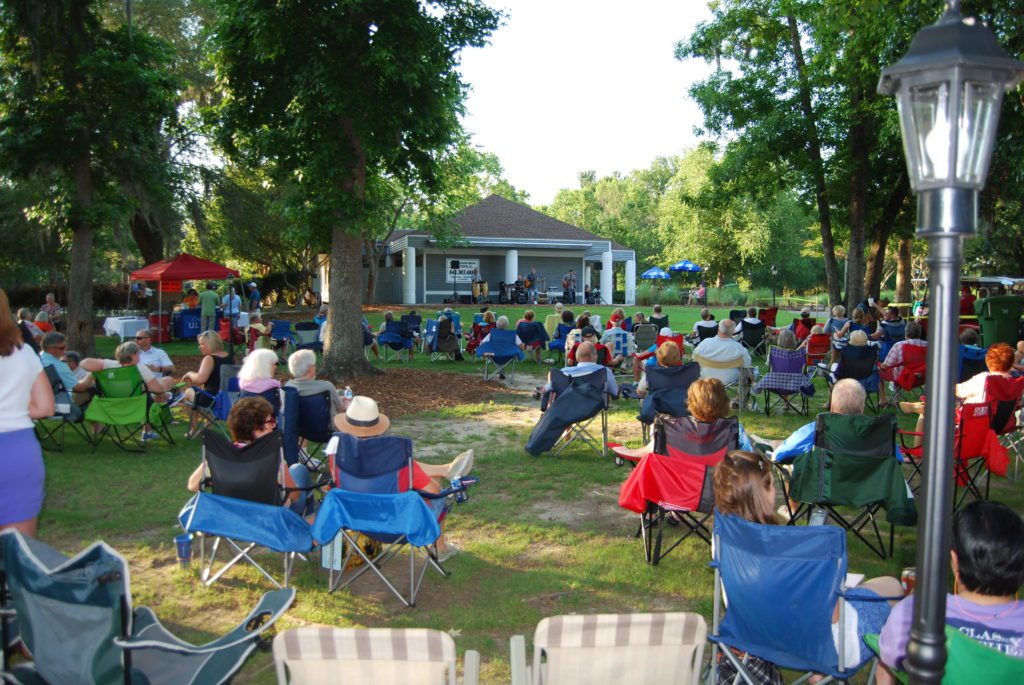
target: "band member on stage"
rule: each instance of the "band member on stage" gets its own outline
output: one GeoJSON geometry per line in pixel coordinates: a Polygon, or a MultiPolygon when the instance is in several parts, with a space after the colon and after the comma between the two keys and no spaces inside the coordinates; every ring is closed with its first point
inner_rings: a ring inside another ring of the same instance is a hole
{"type": "Polygon", "coordinates": [[[562,280],[563,294],[563,298],[566,303],[576,303],[576,297],[577,279],[573,269],[570,269],[565,275],[562,280]]]}
{"type": "Polygon", "coordinates": [[[538,278],[536,269],[535,267],[531,267],[530,271],[525,281],[525,286],[527,290],[528,297],[528,301],[533,304],[537,304],[538,300],[537,285],[538,278]]]}

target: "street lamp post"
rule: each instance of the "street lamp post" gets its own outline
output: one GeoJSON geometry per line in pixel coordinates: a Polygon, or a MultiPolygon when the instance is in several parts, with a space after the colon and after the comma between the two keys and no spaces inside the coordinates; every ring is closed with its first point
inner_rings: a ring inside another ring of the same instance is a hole
{"type": "Polygon", "coordinates": [[[914,612],[905,664],[912,683],[940,684],[946,659],[944,630],[950,537],[955,375],[957,355],[959,274],[963,256],[963,239],[976,233],[978,194],[984,185],[996,132],[1003,91],[1014,88],[1024,77],[1024,63],[1010,58],[1001,48],[992,31],[974,19],[961,17],[959,0],[951,0],[938,22],[917,32],[904,59],[882,71],[878,92],[896,97],[911,186],[918,199],[917,236],[929,243],[930,324],[927,363],[928,398],[923,439],[924,485],[920,509],[916,557],[917,579],[914,595],[914,612]]]}
{"type": "Polygon", "coordinates": [[[776,279],[778,271],[776,265],[773,264],[771,267],[772,283],[772,307],[775,308],[776,306],[776,279]]]}

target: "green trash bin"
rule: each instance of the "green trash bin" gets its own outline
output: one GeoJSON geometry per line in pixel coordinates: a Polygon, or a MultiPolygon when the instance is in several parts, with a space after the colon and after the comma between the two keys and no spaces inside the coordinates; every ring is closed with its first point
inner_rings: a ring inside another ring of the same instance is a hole
{"type": "Polygon", "coordinates": [[[983,347],[987,347],[997,342],[1004,342],[1014,347],[1018,339],[1020,321],[1024,307],[1024,298],[1010,295],[989,297],[975,302],[980,327],[983,347]]]}

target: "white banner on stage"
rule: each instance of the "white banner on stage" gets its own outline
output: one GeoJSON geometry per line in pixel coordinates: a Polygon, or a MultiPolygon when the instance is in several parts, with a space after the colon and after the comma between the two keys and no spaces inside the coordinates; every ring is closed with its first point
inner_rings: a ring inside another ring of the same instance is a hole
{"type": "Polygon", "coordinates": [[[474,274],[479,268],[479,259],[461,259],[446,258],[446,283],[472,283],[474,274]],[[458,268],[453,268],[453,262],[458,262],[458,268]]]}

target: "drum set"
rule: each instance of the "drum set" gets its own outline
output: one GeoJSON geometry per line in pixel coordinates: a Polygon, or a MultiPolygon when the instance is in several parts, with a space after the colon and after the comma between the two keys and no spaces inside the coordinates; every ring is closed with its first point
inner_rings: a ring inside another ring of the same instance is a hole
{"type": "Polygon", "coordinates": [[[524,280],[517,280],[511,283],[500,282],[499,304],[528,304],[528,294],[524,280]]]}

